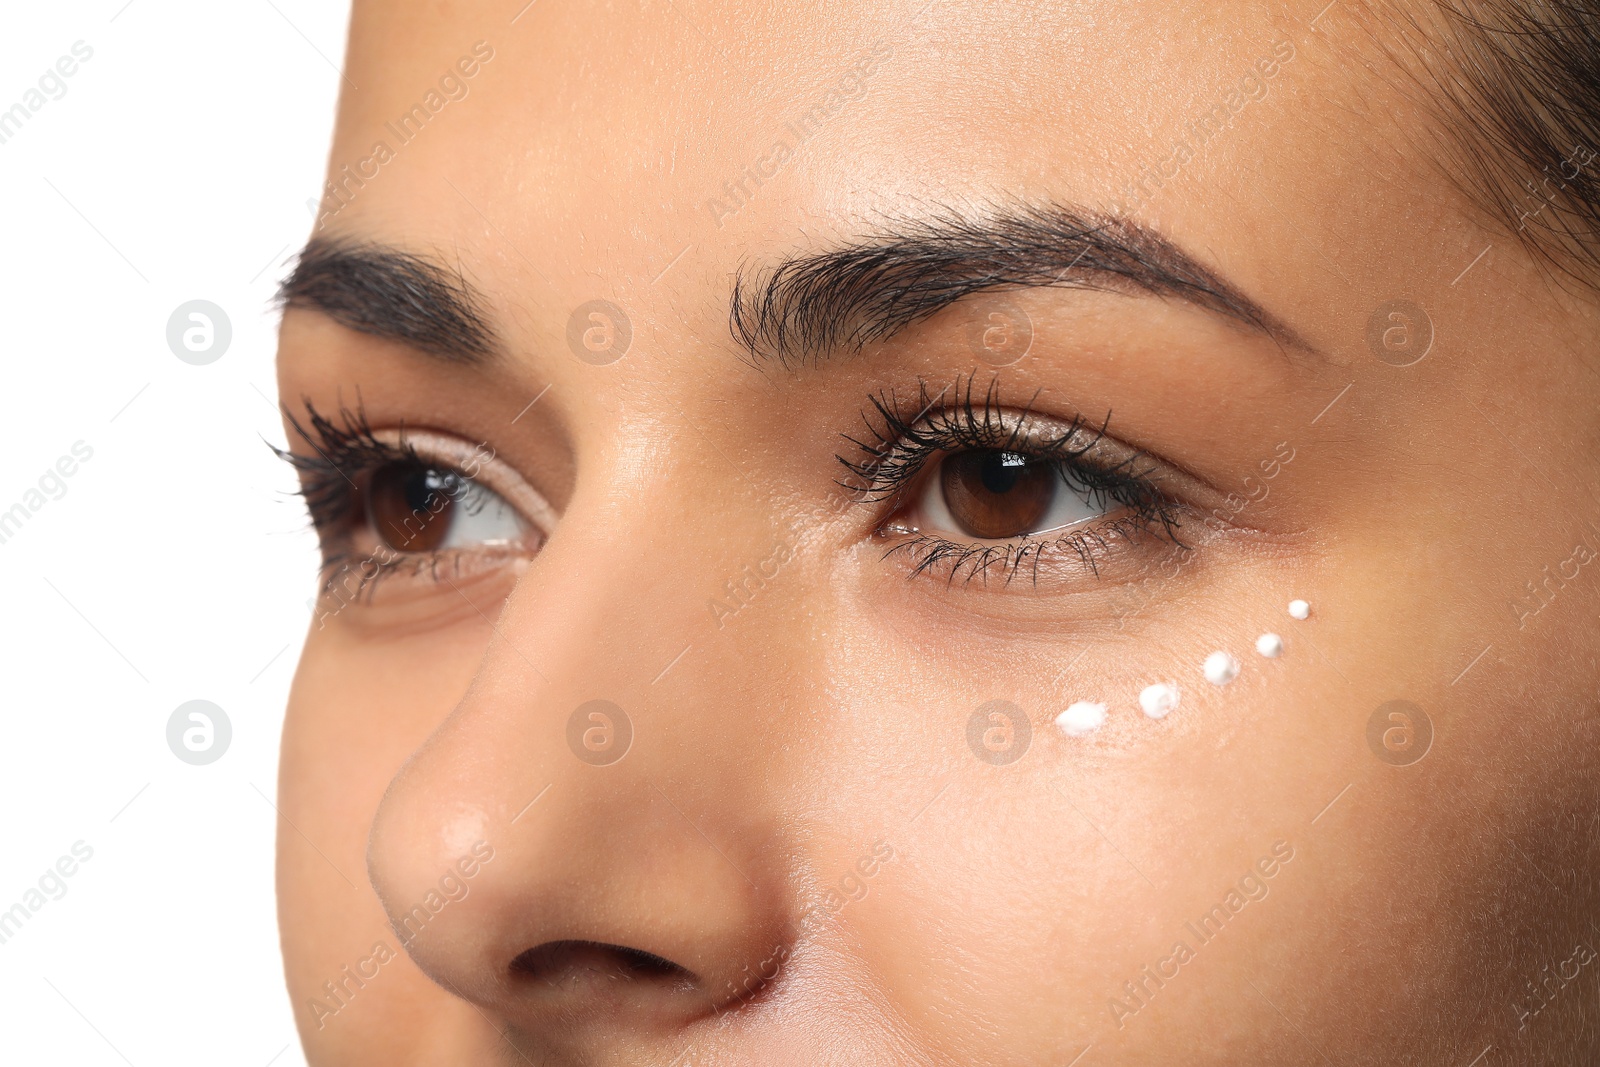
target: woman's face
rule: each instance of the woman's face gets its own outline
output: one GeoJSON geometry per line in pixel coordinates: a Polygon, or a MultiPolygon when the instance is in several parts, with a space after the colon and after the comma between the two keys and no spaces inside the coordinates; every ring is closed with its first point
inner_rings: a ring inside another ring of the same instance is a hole
{"type": "Polygon", "coordinates": [[[278,882],[289,990],[312,1063],[1134,1065],[1185,1064],[1564,1062],[1596,1005],[1596,730],[1595,326],[1591,303],[1551,285],[1517,241],[1464,198],[1425,96],[1384,53],[1399,31],[1347,4],[978,4],[948,0],[783,6],[673,1],[647,4],[357,4],[324,215],[281,328],[280,388],[331,561],[294,687],[284,737],[278,882]]]}

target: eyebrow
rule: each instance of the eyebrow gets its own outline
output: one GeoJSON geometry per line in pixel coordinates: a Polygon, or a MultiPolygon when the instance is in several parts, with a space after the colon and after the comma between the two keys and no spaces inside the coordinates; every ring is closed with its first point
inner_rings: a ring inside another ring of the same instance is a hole
{"type": "Polygon", "coordinates": [[[473,366],[491,361],[501,349],[485,300],[458,270],[453,271],[432,257],[379,244],[341,239],[313,238],[297,256],[294,268],[281,285],[276,296],[280,306],[318,309],[347,327],[368,334],[394,340],[449,363],[473,366]]]}
{"type": "Polygon", "coordinates": [[[976,292],[1043,288],[1111,291],[1179,299],[1276,340],[1280,346],[1321,354],[1288,325],[1159,232],[1132,219],[1052,204],[1011,206],[973,218],[945,208],[929,218],[892,222],[882,234],[833,250],[796,256],[760,273],[742,267],[734,281],[730,305],[730,331],[755,362],[771,360],[789,369],[818,362],[834,352],[858,352],[976,292]]]}
{"type": "MultiPolygon", "coordinates": [[[[1158,231],[1132,219],[1052,204],[1020,206],[970,217],[946,208],[927,218],[892,221],[876,235],[828,251],[792,256],[764,273],[741,267],[732,286],[729,317],[733,338],[755,361],[772,360],[789,369],[879,342],[977,292],[1048,288],[1127,292],[1178,299],[1272,338],[1281,346],[1322,355],[1295,330],[1158,231]]],[[[354,330],[392,340],[449,363],[474,367],[492,361],[502,351],[484,296],[458,271],[427,255],[369,241],[312,238],[276,294],[280,306],[316,309],[354,330]]]]}

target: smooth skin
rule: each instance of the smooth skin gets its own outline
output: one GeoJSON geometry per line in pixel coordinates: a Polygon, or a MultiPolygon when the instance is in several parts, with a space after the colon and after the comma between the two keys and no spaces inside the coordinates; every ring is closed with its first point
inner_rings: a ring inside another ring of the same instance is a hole
{"type": "Polygon", "coordinates": [[[779,5],[720,3],[357,3],[330,170],[355,163],[480,40],[494,55],[318,232],[434,257],[484,296],[499,355],[468,367],[292,305],[283,320],[278,379],[289,413],[361,406],[374,431],[425,430],[489,449],[559,514],[540,549],[436,579],[402,574],[313,622],[291,695],[282,748],[278,890],[289,992],[311,1064],[1165,1065],[1587,1063],[1598,1049],[1596,590],[1596,424],[1596,299],[1552,279],[1439,165],[1440,124],[1384,50],[1386,21],[1351,4],[969,3],[956,0],[779,5]],[[1153,537],[1114,544],[1096,574],[1065,564],[1008,582],[912,573],[888,503],[849,499],[838,484],[872,398],[961,379],[999,388],[1005,407],[1091,423],[1174,471],[1194,511],[1227,516],[1182,550],[1153,537]],[[1127,213],[1236,286],[1306,343],[1297,347],[1178,298],[1057,286],[1005,294],[1032,322],[1027,355],[998,368],[969,342],[987,297],[965,299],[876,343],[786,365],[747,352],[728,331],[733,277],[947,210],[971,217],[1016,201],[1127,213]],[[1128,184],[1281,40],[1293,54],[1179,172],[1131,197],[1128,184]],[[707,206],[874,47],[874,72],[735,212],[707,206]],[[1375,358],[1367,328],[1381,304],[1402,299],[1426,309],[1435,335],[1425,359],[1405,368],[1375,358]],[[597,298],[623,308],[633,332],[627,354],[604,366],[578,358],[567,339],[573,310],[597,298]],[[599,698],[624,710],[634,737],[620,762],[593,766],[567,740],[574,710],[599,698]],[[968,741],[973,712],[998,699],[1022,709],[1032,740],[1014,763],[990,763],[968,741]],[[1422,708],[1434,737],[1410,765],[1368,742],[1374,711],[1398,698],[1422,708]],[[1104,727],[1070,738],[1052,720],[1080,699],[1109,705],[1104,727]],[[1177,683],[1182,703],[1159,722],[1138,709],[1142,687],[1177,683]],[[1216,688],[1199,667],[1218,648],[1240,659],[1240,677],[1216,688]],[[421,903],[428,923],[403,946],[393,926],[421,903]],[[1281,659],[1253,651],[1262,632],[1284,636],[1281,659]]]}

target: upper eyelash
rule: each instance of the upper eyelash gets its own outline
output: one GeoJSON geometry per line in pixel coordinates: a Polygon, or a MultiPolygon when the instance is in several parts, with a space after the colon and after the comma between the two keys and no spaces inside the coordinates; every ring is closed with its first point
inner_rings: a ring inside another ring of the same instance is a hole
{"type": "Polygon", "coordinates": [[[359,400],[354,410],[341,405],[336,421],[322,414],[307,397],[302,399],[309,425],[303,425],[293,412],[285,409],[285,416],[295,434],[316,453],[309,457],[274,447],[273,451],[303,476],[297,494],[303,498],[313,524],[320,532],[332,530],[352,517],[358,498],[357,476],[384,464],[405,461],[425,462],[402,436],[398,445],[376,437],[359,400]]]}
{"type": "Polygon", "coordinates": [[[1054,431],[1047,440],[1030,440],[1027,424],[1038,394],[1007,425],[997,380],[991,380],[980,399],[974,396],[974,377],[956,381],[931,399],[926,381],[919,381],[918,413],[912,418],[903,417],[897,397],[880,393],[869,398],[872,411],[862,413],[872,439],[864,441],[845,435],[861,454],[861,458],[836,457],[853,477],[855,484],[840,483],[868,502],[895,498],[933,456],[960,448],[1013,450],[1051,461],[1091,494],[1089,502],[1102,507],[1112,500],[1153,518],[1171,501],[1150,478],[1154,465],[1139,468],[1144,456],[1136,451],[1113,465],[1087,459],[1107,435],[1110,414],[1096,427],[1081,416],[1074,416],[1063,431],[1054,431]],[[956,396],[951,402],[942,399],[954,389],[956,396]]]}

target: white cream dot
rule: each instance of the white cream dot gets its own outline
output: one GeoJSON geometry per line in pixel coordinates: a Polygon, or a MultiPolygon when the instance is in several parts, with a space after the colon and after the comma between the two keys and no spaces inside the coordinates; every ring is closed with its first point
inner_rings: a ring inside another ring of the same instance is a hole
{"type": "Polygon", "coordinates": [[[1055,722],[1067,735],[1076,737],[1090,734],[1105,722],[1107,709],[1106,704],[1084,701],[1079,701],[1072,704],[1056,718],[1055,722]]]}
{"type": "Polygon", "coordinates": [[[1281,637],[1274,633],[1265,633],[1256,639],[1255,647],[1259,654],[1267,658],[1276,658],[1282,655],[1284,648],[1284,643],[1281,637]]]}
{"type": "Polygon", "coordinates": [[[1169,683],[1157,683],[1146,687],[1140,692],[1139,703],[1146,715],[1153,719],[1161,719],[1177,707],[1180,701],[1180,694],[1176,685],[1169,683]]]}
{"type": "Polygon", "coordinates": [[[1295,619],[1300,620],[1304,620],[1308,618],[1310,613],[1310,606],[1307,601],[1300,599],[1295,599],[1290,602],[1288,606],[1288,614],[1295,619]]]}
{"type": "Polygon", "coordinates": [[[1238,661],[1225,651],[1215,651],[1204,660],[1203,671],[1207,680],[1216,686],[1226,685],[1236,677],[1239,671],[1238,661]]]}

